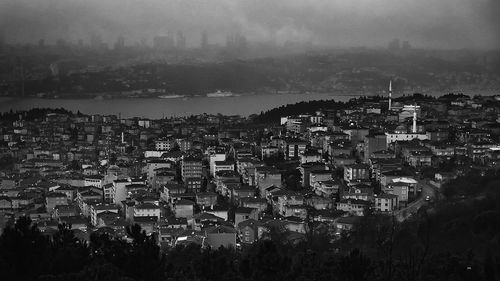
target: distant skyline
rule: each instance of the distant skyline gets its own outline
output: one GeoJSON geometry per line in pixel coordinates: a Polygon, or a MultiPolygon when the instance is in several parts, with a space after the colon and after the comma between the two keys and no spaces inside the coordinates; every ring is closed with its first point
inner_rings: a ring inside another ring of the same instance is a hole
{"type": "Polygon", "coordinates": [[[181,30],[189,47],[200,46],[202,32],[206,30],[209,44],[217,43],[224,45],[228,34],[242,34],[251,42],[264,42],[282,44],[287,41],[315,44],[319,46],[342,47],[363,46],[384,48],[391,39],[399,38],[403,41],[408,40],[413,47],[450,48],[471,48],[496,49],[500,47],[500,1],[493,0],[308,0],[110,0],[4,0],[0,2],[0,29],[7,43],[37,43],[40,38],[49,44],[60,38],[75,43],[81,39],[88,43],[92,35],[99,36],[112,47],[120,35],[126,38],[125,44],[132,45],[144,39],[151,46],[155,35],[175,34],[181,30]]]}

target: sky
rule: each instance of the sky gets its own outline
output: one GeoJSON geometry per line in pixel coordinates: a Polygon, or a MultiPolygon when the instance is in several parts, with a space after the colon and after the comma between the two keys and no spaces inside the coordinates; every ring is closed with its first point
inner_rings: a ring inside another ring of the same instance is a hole
{"type": "Polygon", "coordinates": [[[126,44],[130,45],[145,39],[150,45],[154,36],[182,31],[187,39],[188,46],[199,45],[202,30],[208,31],[209,43],[224,43],[228,34],[244,34],[250,42],[272,42],[281,44],[287,41],[310,42],[316,45],[338,47],[363,46],[375,47],[386,46],[389,40],[396,38],[409,41],[414,47],[451,48],[481,48],[491,49],[500,47],[500,0],[0,0],[0,29],[6,41],[12,43],[38,42],[42,37],[48,44],[60,38],[74,42],[81,39],[88,43],[92,34],[98,35],[111,44],[121,35],[126,38],[126,44]]]}

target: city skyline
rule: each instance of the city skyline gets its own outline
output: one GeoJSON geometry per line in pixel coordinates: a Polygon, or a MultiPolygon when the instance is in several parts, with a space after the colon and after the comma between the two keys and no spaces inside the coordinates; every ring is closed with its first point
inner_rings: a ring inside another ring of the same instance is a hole
{"type": "Polygon", "coordinates": [[[243,34],[250,41],[282,44],[287,41],[296,42],[307,42],[321,46],[338,47],[366,46],[373,47],[386,46],[386,42],[395,38],[411,41],[415,47],[447,48],[474,48],[493,49],[499,47],[499,21],[496,15],[499,10],[498,1],[484,0],[454,0],[398,1],[386,0],[373,2],[368,0],[352,1],[288,1],[284,4],[277,1],[255,1],[251,4],[244,1],[165,1],[153,0],[145,2],[132,0],[120,1],[73,1],[45,0],[33,2],[28,0],[8,1],[0,3],[0,27],[8,43],[35,43],[42,37],[48,42],[54,42],[59,39],[75,42],[81,39],[86,40],[94,33],[111,46],[119,35],[129,38],[131,42],[152,41],[154,36],[163,35],[181,30],[186,36],[187,45],[191,47],[202,44],[200,33],[206,30],[212,43],[224,44],[227,34],[243,34]]]}

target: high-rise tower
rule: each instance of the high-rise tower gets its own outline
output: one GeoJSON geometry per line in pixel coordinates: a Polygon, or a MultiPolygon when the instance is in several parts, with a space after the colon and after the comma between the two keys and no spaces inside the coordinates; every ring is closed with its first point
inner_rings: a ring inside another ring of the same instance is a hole
{"type": "Polygon", "coordinates": [[[205,30],[203,30],[201,37],[201,48],[203,49],[207,49],[208,45],[208,32],[205,30]]]}

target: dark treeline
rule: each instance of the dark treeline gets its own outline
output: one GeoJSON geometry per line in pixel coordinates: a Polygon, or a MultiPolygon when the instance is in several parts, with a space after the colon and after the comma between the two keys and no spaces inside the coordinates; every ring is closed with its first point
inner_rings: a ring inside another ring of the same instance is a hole
{"type": "MultiPolygon", "coordinates": [[[[334,99],[330,100],[319,100],[298,102],[298,103],[281,106],[261,113],[253,118],[253,121],[257,123],[279,123],[280,117],[304,114],[312,114],[319,110],[336,110],[349,108],[355,105],[363,104],[365,102],[372,102],[379,103],[388,97],[381,96],[363,96],[358,98],[354,98],[346,102],[336,101],[334,99]]],[[[397,102],[409,103],[426,101],[439,100],[444,102],[454,100],[458,98],[469,98],[468,96],[461,94],[455,94],[451,93],[439,97],[435,97],[418,93],[395,98],[393,100],[397,102]]]]}
{"type": "MultiPolygon", "coordinates": [[[[62,108],[35,108],[25,111],[15,111],[11,110],[7,112],[0,113],[0,121],[12,121],[19,120],[21,115],[21,119],[28,121],[40,120],[48,114],[52,113],[63,114],[73,116],[73,112],[69,110],[62,108]]],[[[79,111],[77,114],[78,115],[82,114],[79,111]]]]}
{"type": "Polygon", "coordinates": [[[344,103],[333,100],[316,100],[314,101],[307,101],[282,106],[263,112],[255,117],[253,120],[258,123],[275,123],[279,122],[280,117],[310,113],[313,113],[318,110],[323,109],[340,109],[344,103]]]}
{"type": "Polygon", "coordinates": [[[162,253],[154,237],[149,237],[136,225],[127,229],[129,237],[133,239],[132,243],[114,239],[104,234],[92,234],[88,243],[77,239],[67,226],[61,225],[58,232],[51,237],[44,235],[25,217],[5,229],[0,239],[0,275],[3,280],[41,280],[45,281],[68,280],[382,280],[386,281],[397,280],[500,280],[500,191],[497,184],[500,180],[500,172],[489,172],[483,176],[479,175],[476,179],[487,187],[464,192],[459,180],[466,184],[468,175],[446,186],[445,200],[436,205],[428,206],[405,222],[399,224],[393,217],[370,215],[362,218],[358,227],[349,235],[345,235],[335,242],[330,242],[326,231],[310,223],[311,230],[307,236],[307,241],[297,245],[283,244],[280,233],[271,233],[270,238],[238,250],[230,249],[201,249],[199,245],[180,246],[162,253]]]}

